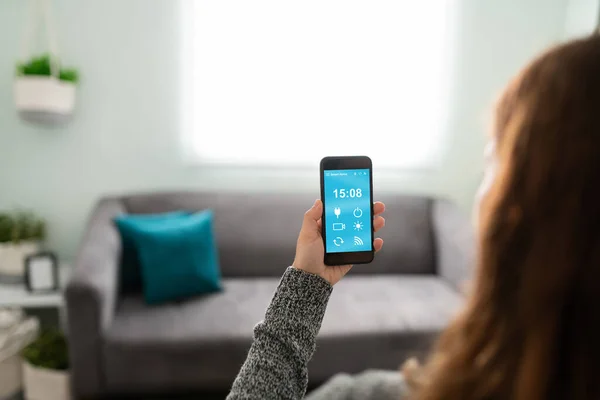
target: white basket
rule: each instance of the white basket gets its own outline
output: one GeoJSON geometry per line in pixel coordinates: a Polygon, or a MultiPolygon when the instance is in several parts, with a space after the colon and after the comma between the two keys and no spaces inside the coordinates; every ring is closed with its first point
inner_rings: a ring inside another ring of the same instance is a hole
{"type": "Polygon", "coordinates": [[[24,398],[27,400],[71,400],[70,379],[69,371],[61,371],[39,368],[34,366],[23,360],[23,370],[24,398]]]}
{"type": "Polygon", "coordinates": [[[37,319],[31,317],[26,319],[22,310],[12,309],[4,309],[0,308],[0,399],[8,399],[20,392],[22,388],[22,363],[20,354],[21,350],[33,341],[38,334],[39,330],[39,323],[37,319]]]}
{"type": "Polygon", "coordinates": [[[20,392],[22,387],[21,358],[19,354],[16,354],[0,362],[0,399],[8,399],[20,392]]]}

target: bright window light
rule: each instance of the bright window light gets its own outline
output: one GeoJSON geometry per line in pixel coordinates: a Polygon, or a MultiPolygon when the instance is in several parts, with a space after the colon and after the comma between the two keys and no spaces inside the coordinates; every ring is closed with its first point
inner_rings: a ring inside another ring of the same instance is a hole
{"type": "Polygon", "coordinates": [[[316,165],[321,157],[331,155],[369,155],[375,165],[411,169],[433,168],[437,163],[446,124],[448,60],[448,0],[423,1],[403,0],[230,0],[200,1],[185,2],[184,54],[186,71],[183,80],[185,101],[184,148],[194,161],[212,164],[271,166],[295,166],[316,165]]]}

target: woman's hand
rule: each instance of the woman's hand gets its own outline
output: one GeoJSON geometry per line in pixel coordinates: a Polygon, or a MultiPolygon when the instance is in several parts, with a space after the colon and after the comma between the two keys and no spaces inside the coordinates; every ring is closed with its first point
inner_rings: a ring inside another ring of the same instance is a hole
{"type": "MultiPolygon", "coordinates": [[[[305,213],[303,223],[297,243],[296,254],[293,267],[322,277],[332,285],[336,284],[352,267],[351,265],[337,266],[326,266],[324,263],[324,248],[322,236],[322,223],[321,219],[323,210],[323,206],[321,200],[316,200],[313,206],[305,213]]],[[[374,211],[373,226],[375,233],[385,225],[385,219],[379,215],[385,211],[385,204],[377,201],[374,205],[374,211]]],[[[374,248],[376,252],[382,249],[383,243],[382,238],[376,238],[373,243],[374,248]]]]}

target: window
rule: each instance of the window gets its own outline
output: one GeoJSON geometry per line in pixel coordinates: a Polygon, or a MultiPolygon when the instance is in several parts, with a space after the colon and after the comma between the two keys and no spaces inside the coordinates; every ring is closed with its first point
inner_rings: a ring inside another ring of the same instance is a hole
{"type": "Polygon", "coordinates": [[[431,168],[437,163],[444,133],[447,83],[448,0],[417,1],[409,0],[218,0],[212,1],[188,1],[184,6],[184,47],[186,72],[183,79],[185,99],[185,148],[194,160],[213,164],[315,166],[320,158],[327,155],[370,155],[376,165],[404,168],[431,168]]]}

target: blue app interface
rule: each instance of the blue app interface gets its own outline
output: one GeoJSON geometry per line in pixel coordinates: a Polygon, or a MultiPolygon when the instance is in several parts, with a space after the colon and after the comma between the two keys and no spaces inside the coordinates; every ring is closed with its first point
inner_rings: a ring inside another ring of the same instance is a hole
{"type": "Polygon", "coordinates": [[[370,212],[371,208],[370,173],[368,169],[352,169],[348,170],[324,170],[324,194],[325,222],[326,252],[330,253],[372,251],[372,233],[370,212]]]}

